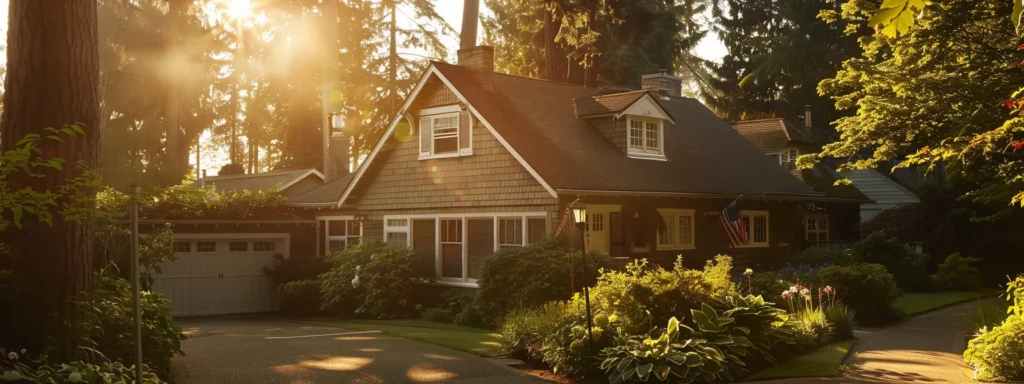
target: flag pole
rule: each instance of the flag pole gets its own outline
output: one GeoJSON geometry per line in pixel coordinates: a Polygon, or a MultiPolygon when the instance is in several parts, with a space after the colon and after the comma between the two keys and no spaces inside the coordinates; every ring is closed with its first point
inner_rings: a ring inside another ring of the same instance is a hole
{"type": "Polygon", "coordinates": [[[139,236],[138,197],[138,186],[133,184],[130,188],[130,194],[131,198],[130,203],[131,247],[131,281],[133,297],[132,297],[134,317],[134,328],[135,366],[135,378],[137,383],[143,383],[142,354],[141,328],[140,288],[139,277],[139,236]]]}

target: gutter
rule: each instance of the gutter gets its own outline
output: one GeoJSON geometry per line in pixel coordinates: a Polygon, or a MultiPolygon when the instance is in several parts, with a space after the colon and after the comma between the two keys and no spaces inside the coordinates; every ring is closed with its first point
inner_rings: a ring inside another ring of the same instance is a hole
{"type": "Polygon", "coordinates": [[[674,197],[678,198],[682,197],[699,198],[736,198],[745,197],[768,198],[799,200],[830,201],[851,202],[861,203],[862,201],[858,199],[852,199],[829,197],[822,194],[812,195],[780,193],[755,195],[727,194],[691,193],[677,192],[651,192],[629,191],[611,191],[589,190],[561,189],[555,189],[559,194],[572,195],[611,196],[657,197],[674,197]]]}

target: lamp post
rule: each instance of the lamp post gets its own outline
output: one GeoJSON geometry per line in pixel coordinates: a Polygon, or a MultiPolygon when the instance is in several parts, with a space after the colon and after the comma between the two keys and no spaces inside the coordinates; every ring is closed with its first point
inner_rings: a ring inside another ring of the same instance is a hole
{"type": "Polygon", "coordinates": [[[593,345],[592,330],[593,326],[589,296],[589,290],[587,278],[586,243],[585,235],[587,217],[586,208],[584,204],[573,202],[573,213],[576,225],[579,231],[581,242],[582,269],[583,289],[585,300],[587,319],[587,332],[589,348],[593,350],[593,345]]]}
{"type": "Polygon", "coordinates": [[[344,126],[344,115],[340,112],[331,112],[328,117],[331,130],[331,133],[340,133],[344,126]]]}

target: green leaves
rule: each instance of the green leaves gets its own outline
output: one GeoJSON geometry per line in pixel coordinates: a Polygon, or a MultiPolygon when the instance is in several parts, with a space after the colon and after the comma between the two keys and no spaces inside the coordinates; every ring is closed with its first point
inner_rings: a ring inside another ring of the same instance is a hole
{"type": "Polygon", "coordinates": [[[1012,12],[1012,19],[1015,30],[1019,32],[1021,28],[1021,16],[1024,11],[1024,0],[1012,0],[1014,4],[1012,12]]]}
{"type": "Polygon", "coordinates": [[[922,12],[926,6],[925,0],[885,0],[877,12],[868,20],[868,26],[878,29],[880,28],[883,34],[890,37],[895,37],[906,33],[915,22],[915,12],[922,12]]]}

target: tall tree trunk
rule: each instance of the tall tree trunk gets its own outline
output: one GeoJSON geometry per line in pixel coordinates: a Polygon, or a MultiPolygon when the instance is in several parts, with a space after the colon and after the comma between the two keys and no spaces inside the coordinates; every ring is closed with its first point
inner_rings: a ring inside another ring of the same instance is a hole
{"type": "MultiPolygon", "coordinates": [[[[166,138],[165,157],[167,161],[168,171],[179,177],[184,171],[186,159],[181,155],[180,146],[188,147],[188,143],[182,143],[180,126],[178,117],[179,109],[179,100],[178,79],[167,78],[166,101],[165,110],[166,138]]],[[[170,62],[181,62],[173,60],[173,55],[179,52],[180,27],[183,24],[188,5],[185,1],[169,1],[169,10],[166,18],[167,26],[165,33],[165,52],[170,62]]],[[[186,70],[182,68],[178,70],[186,70]]]]}
{"type": "MultiPolygon", "coordinates": [[[[86,135],[60,142],[48,141],[41,146],[43,156],[66,159],[68,164],[62,171],[48,170],[42,178],[20,177],[9,180],[14,191],[26,187],[38,190],[53,190],[78,175],[74,164],[80,161],[97,166],[100,140],[98,83],[99,79],[97,0],[11,0],[9,4],[9,23],[4,108],[0,129],[2,150],[11,150],[22,136],[32,133],[44,134],[43,128],[78,122],[85,125],[86,135]]],[[[91,292],[93,267],[92,227],[89,223],[78,224],[55,217],[53,225],[28,225],[5,236],[11,246],[14,272],[28,284],[26,305],[16,311],[20,326],[0,332],[2,338],[13,337],[17,340],[6,340],[40,352],[44,339],[52,338],[57,354],[68,356],[76,344],[64,324],[75,322],[77,310],[70,299],[82,292],[91,292]]]]}

